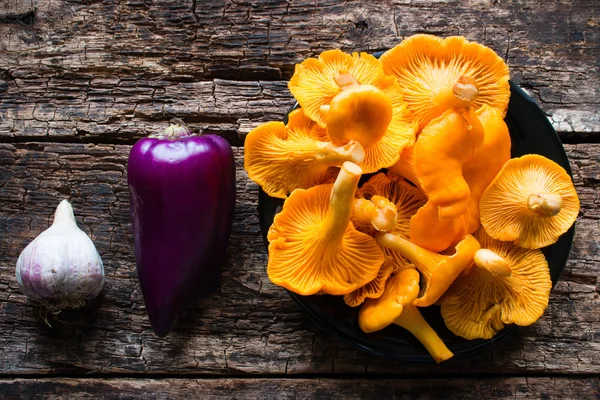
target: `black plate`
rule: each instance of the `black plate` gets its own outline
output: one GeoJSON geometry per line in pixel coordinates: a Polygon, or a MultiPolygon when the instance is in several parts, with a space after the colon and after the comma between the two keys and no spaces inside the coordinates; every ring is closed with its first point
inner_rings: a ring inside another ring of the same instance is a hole
{"type": "MultiPolygon", "coordinates": [[[[358,309],[346,306],[341,296],[302,296],[289,292],[298,305],[320,325],[327,330],[335,334],[349,344],[372,353],[394,359],[417,362],[434,362],[422,345],[410,334],[400,327],[393,325],[378,332],[367,334],[359,329],[357,317],[358,309]]],[[[559,138],[543,112],[523,90],[510,82],[511,96],[505,120],[508,126],[512,142],[512,158],[533,153],[542,155],[556,162],[572,175],[566,154],[559,138]]],[[[459,354],[479,348],[517,330],[518,326],[513,325],[507,326],[490,340],[467,340],[454,335],[445,326],[437,306],[420,309],[423,315],[454,354],[459,354]]],[[[574,234],[574,226],[562,236],[556,243],[542,250],[549,264],[553,286],[556,284],[568,258],[574,234]]],[[[281,208],[283,200],[269,197],[260,189],[259,194],[258,209],[261,228],[265,245],[267,245],[266,235],[275,215],[281,208]]]]}

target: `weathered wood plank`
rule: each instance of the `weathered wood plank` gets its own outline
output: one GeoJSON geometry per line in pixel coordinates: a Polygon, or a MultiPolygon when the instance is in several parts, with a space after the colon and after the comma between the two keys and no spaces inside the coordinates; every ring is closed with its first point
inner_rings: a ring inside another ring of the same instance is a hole
{"type": "Polygon", "coordinates": [[[101,374],[163,373],[208,374],[255,373],[264,374],[337,373],[409,373],[426,375],[457,372],[472,373],[545,373],[600,374],[600,281],[600,251],[597,198],[600,175],[600,145],[568,145],[567,149],[584,206],[578,222],[574,246],[568,266],[552,295],[547,313],[534,325],[475,354],[457,357],[439,366],[402,364],[373,357],[349,347],[322,330],[298,310],[284,290],[271,284],[265,273],[267,257],[259,231],[256,208],[257,186],[248,180],[243,167],[243,149],[235,148],[238,167],[238,200],[228,262],[223,268],[221,289],[184,312],[176,329],[165,339],[155,338],[149,327],[135,273],[126,179],[126,163],[129,146],[25,143],[0,145],[0,327],[0,374],[88,373],[101,374]],[[63,312],[49,329],[40,318],[38,309],[19,292],[14,276],[15,261],[24,246],[47,227],[55,207],[63,197],[71,200],[81,227],[92,236],[105,263],[107,283],[102,295],[84,311],[63,312]]]}
{"type": "Polygon", "coordinates": [[[140,379],[79,379],[59,378],[0,380],[0,390],[6,400],[27,398],[31,400],[65,398],[72,399],[109,398],[130,399],[142,397],[149,400],[184,398],[219,399],[304,399],[318,400],[378,399],[435,399],[439,398],[472,400],[513,398],[518,399],[591,399],[600,395],[600,380],[593,378],[575,378],[516,377],[512,378],[481,378],[473,379],[455,378],[433,379],[351,379],[213,379],[162,379],[158,380],[140,379]]]}
{"type": "Polygon", "coordinates": [[[514,80],[528,90],[549,115],[556,129],[564,133],[586,136],[600,131],[600,117],[597,112],[600,94],[600,26],[594,0],[562,1],[465,1],[452,0],[364,2],[262,0],[238,2],[219,0],[208,2],[169,0],[154,4],[136,0],[89,1],[71,0],[10,0],[0,14],[0,135],[14,139],[69,141],[74,139],[98,142],[130,142],[152,128],[154,122],[179,117],[190,123],[194,129],[218,132],[234,140],[238,132],[243,134],[260,121],[280,118],[293,101],[285,87],[295,63],[331,48],[371,51],[390,48],[409,35],[422,32],[444,35],[461,34],[485,44],[507,59],[514,80]]]}

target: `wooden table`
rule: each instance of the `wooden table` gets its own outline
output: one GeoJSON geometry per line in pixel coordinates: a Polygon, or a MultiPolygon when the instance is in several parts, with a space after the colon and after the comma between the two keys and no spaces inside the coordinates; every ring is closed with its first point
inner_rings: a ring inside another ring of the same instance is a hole
{"type": "Polygon", "coordinates": [[[600,5],[596,0],[554,1],[421,0],[417,1],[299,1],[3,0],[0,4],[0,344],[0,397],[5,398],[222,398],[309,398],[330,399],[407,397],[412,398],[598,398],[600,389],[600,236],[598,198],[600,176],[600,5]],[[243,167],[243,135],[263,121],[280,119],[294,101],[286,87],[295,63],[328,49],[376,51],[396,45],[404,36],[422,32],[443,35],[462,35],[490,46],[508,62],[513,80],[527,90],[542,107],[565,143],[582,205],[571,256],[544,316],[534,325],[476,353],[459,356],[438,366],[392,362],[355,350],[324,331],[300,311],[283,289],[270,283],[265,272],[267,257],[257,224],[257,185],[249,181],[243,167]],[[228,261],[223,268],[221,290],[184,312],[176,329],[165,339],[156,338],[150,329],[136,277],[126,179],[126,161],[131,144],[144,135],[164,128],[172,117],[182,118],[196,132],[223,134],[233,145],[237,161],[238,199],[228,261]],[[102,295],[83,311],[63,312],[49,329],[40,317],[39,310],[19,292],[14,275],[15,261],[24,246],[49,225],[54,208],[63,197],[72,201],[80,226],[91,235],[105,263],[107,283],[102,295]]]}

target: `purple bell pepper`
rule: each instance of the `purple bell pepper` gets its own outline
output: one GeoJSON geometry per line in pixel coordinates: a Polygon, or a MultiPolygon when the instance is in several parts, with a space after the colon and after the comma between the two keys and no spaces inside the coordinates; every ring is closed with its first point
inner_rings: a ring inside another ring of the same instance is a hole
{"type": "Polygon", "coordinates": [[[236,194],[236,177],[234,156],[231,147],[225,139],[216,135],[195,136],[183,125],[171,125],[163,134],[141,139],[131,149],[128,164],[128,179],[137,271],[150,323],[157,336],[165,337],[174,326],[184,306],[219,285],[220,267],[224,261],[232,225],[236,194]]]}

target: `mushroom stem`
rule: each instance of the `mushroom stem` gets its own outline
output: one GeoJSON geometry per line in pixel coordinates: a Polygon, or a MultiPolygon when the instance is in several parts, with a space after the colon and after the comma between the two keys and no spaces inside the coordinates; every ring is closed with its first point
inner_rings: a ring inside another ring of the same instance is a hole
{"type": "Polygon", "coordinates": [[[383,247],[396,251],[411,261],[427,279],[431,277],[436,267],[447,257],[427,250],[419,246],[400,236],[388,233],[376,236],[377,243],[383,247]]]}
{"type": "Polygon", "coordinates": [[[362,145],[356,141],[352,140],[343,145],[336,145],[331,142],[320,142],[319,145],[321,152],[316,157],[319,162],[325,162],[332,165],[338,165],[346,161],[349,161],[356,164],[362,163],[365,157],[365,151],[362,145]]]}
{"type": "Polygon", "coordinates": [[[452,87],[446,87],[439,90],[433,98],[432,103],[435,111],[434,115],[438,116],[442,114],[447,110],[451,108],[464,109],[468,108],[477,97],[479,93],[479,90],[474,79],[465,75],[460,76],[452,87]]]}
{"type": "Polygon", "coordinates": [[[355,199],[354,204],[354,215],[360,220],[370,223],[377,231],[384,232],[392,231],[396,225],[397,219],[397,210],[394,203],[382,196],[374,195],[370,200],[363,198],[355,199]]]}
{"type": "Polygon", "coordinates": [[[323,223],[323,231],[327,236],[328,243],[332,245],[340,242],[348,226],[351,217],[355,194],[359,180],[362,174],[362,169],[357,165],[348,161],[343,163],[338,176],[332,188],[330,196],[330,205],[323,223]]]}
{"type": "Polygon", "coordinates": [[[426,307],[431,305],[438,301],[455,279],[467,268],[473,263],[474,254],[480,247],[479,243],[475,238],[470,235],[466,235],[456,246],[454,254],[450,255],[443,255],[435,253],[412,243],[408,240],[396,235],[387,233],[376,236],[376,240],[379,245],[396,251],[411,261],[422,274],[425,281],[425,290],[423,295],[415,300],[413,304],[420,307],[426,307]]]}
{"type": "Polygon", "coordinates": [[[483,323],[489,323],[495,315],[496,313],[500,311],[500,306],[499,304],[495,304],[489,308],[484,312],[482,314],[480,320],[483,323]]]}
{"type": "Polygon", "coordinates": [[[474,261],[476,266],[485,270],[495,276],[502,277],[508,277],[511,275],[512,271],[508,261],[496,253],[489,249],[480,249],[475,252],[474,261]]]}
{"type": "Polygon", "coordinates": [[[557,215],[561,210],[563,202],[562,198],[559,194],[553,193],[542,192],[538,193],[534,193],[530,194],[527,200],[528,209],[540,216],[547,217],[551,217],[557,215]]]}
{"type": "Polygon", "coordinates": [[[346,90],[360,85],[359,81],[351,74],[347,71],[343,70],[340,70],[338,75],[334,79],[335,83],[339,86],[341,90],[346,90]]]}
{"type": "Polygon", "coordinates": [[[450,358],[454,355],[447,347],[438,335],[424,319],[416,306],[409,304],[404,306],[401,315],[393,322],[407,330],[419,340],[424,346],[437,363],[444,361],[450,358]]]}
{"type": "Polygon", "coordinates": [[[459,99],[471,103],[476,99],[479,94],[479,90],[476,83],[475,79],[469,76],[465,75],[461,75],[453,87],[452,90],[454,96],[459,99]]]}

